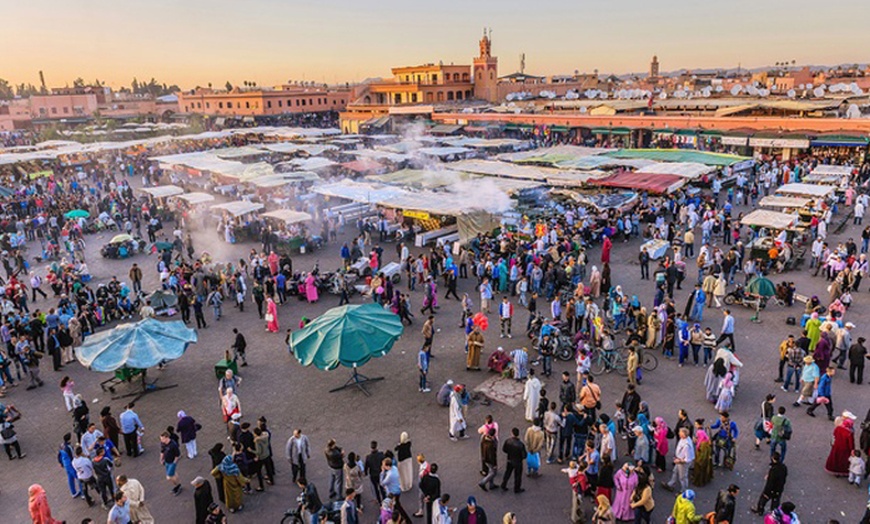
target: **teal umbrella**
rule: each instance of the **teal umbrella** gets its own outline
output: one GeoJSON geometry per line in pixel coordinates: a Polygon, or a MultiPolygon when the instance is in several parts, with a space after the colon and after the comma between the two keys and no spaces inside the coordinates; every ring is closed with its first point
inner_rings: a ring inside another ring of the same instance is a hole
{"type": "Polygon", "coordinates": [[[376,304],[340,306],[329,310],[302,329],[291,334],[290,346],[295,356],[303,366],[313,365],[321,370],[332,370],[340,365],[353,368],[353,375],[344,386],[331,391],[335,391],[352,386],[357,386],[368,395],[363,383],[382,380],[382,377],[370,378],[357,373],[357,368],[365,364],[371,359],[386,355],[403,332],[403,326],[398,316],[376,304]]]}
{"type": "Polygon", "coordinates": [[[776,289],[774,284],[768,278],[761,276],[757,276],[752,278],[747,286],[747,292],[764,297],[770,297],[776,295],[776,289]]]}
{"type": "Polygon", "coordinates": [[[174,246],[173,244],[168,242],[159,241],[155,243],[155,245],[156,249],[160,251],[168,250],[172,250],[174,246]]]}
{"type": "Polygon", "coordinates": [[[78,209],[74,210],[68,212],[64,214],[64,217],[68,219],[87,218],[90,216],[89,212],[85,210],[78,209]]]}

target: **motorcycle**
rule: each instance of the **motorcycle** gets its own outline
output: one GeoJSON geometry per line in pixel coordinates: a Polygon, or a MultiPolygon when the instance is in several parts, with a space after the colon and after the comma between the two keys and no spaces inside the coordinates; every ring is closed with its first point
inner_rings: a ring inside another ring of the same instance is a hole
{"type": "Polygon", "coordinates": [[[785,304],[783,300],[775,296],[767,298],[763,296],[750,293],[746,291],[744,286],[738,284],[735,289],[725,295],[723,299],[724,303],[729,306],[736,305],[742,305],[751,309],[758,310],[763,310],[770,300],[777,305],[782,306],[785,304]]]}
{"type": "MultiPolygon", "coordinates": [[[[309,521],[307,511],[303,509],[303,503],[304,497],[300,495],[297,499],[297,504],[296,508],[291,508],[285,511],[284,516],[281,521],[281,524],[307,524],[309,521]]],[[[320,515],[325,515],[328,522],[341,522],[341,506],[344,501],[328,502],[320,511],[320,515]]]]}

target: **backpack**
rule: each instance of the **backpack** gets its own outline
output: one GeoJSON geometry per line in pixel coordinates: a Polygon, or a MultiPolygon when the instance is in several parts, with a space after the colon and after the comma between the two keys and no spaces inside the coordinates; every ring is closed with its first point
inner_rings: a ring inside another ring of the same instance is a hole
{"type": "Polygon", "coordinates": [[[793,433],[793,429],[790,420],[786,419],[783,424],[781,431],[781,438],[786,441],[790,440],[793,433]]]}

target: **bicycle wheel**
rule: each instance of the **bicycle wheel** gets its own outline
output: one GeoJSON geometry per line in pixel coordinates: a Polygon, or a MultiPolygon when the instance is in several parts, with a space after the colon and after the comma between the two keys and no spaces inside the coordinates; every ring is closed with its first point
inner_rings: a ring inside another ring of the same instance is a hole
{"type": "Polygon", "coordinates": [[[591,364],[590,369],[590,373],[595,376],[599,376],[605,373],[606,369],[608,363],[605,356],[601,353],[597,352],[591,364]]]}
{"type": "Polygon", "coordinates": [[[658,360],[656,356],[650,351],[645,351],[643,355],[643,361],[641,365],[642,369],[648,371],[652,371],[656,369],[658,365],[658,360]]]}

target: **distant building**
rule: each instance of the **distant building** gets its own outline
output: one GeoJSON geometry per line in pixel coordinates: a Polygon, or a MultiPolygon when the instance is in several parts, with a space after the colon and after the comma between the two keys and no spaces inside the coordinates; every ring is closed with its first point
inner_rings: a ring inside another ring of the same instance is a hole
{"type": "Polygon", "coordinates": [[[272,89],[257,88],[247,89],[236,88],[230,91],[221,91],[208,88],[200,88],[178,93],[178,108],[181,113],[191,114],[233,116],[247,116],[278,115],[292,113],[307,113],[343,110],[348,102],[351,95],[350,89],[333,89],[285,85],[272,89]]]}

